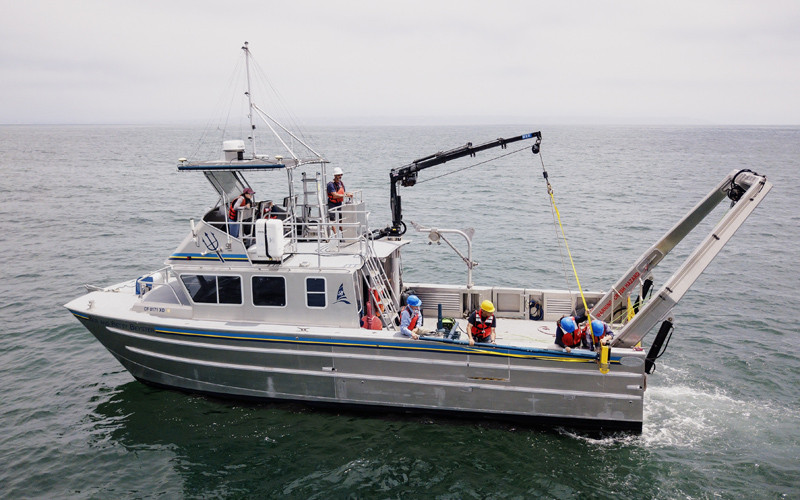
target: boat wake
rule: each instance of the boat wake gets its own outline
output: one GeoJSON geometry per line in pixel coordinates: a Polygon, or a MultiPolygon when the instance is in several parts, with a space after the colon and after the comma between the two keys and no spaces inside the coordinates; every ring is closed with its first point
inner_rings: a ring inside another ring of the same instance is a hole
{"type": "Polygon", "coordinates": [[[599,437],[577,433],[569,430],[560,431],[565,435],[597,446],[631,446],[653,449],[676,448],[687,449],[730,448],[730,435],[738,436],[736,447],[758,447],[760,443],[779,442],[781,438],[781,429],[786,430],[800,426],[800,413],[798,409],[775,402],[757,401],[737,398],[718,387],[694,387],[668,380],[684,378],[675,368],[664,367],[663,372],[676,372],[664,378],[665,386],[650,386],[647,391],[648,404],[646,408],[642,435],[616,434],[599,437]],[[775,422],[781,422],[778,430],[775,422]]]}
{"type": "Polygon", "coordinates": [[[643,435],[643,444],[651,448],[668,447],[691,448],[715,439],[730,429],[728,422],[749,417],[750,411],[746,408],[753,405],[733,398],[720,389],[712,390],[701,390],[685,385],[659,387],[649,387],[650,403],[645,412],[645,419],[643,435]],[[727,425],[719,425],[724,421],[727,425]]]}

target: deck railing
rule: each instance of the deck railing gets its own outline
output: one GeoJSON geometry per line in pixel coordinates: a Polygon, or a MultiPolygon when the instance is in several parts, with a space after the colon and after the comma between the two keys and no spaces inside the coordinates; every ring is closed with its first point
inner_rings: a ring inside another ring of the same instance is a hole
{"type": "MultiPolygon", "coordinates": [[[[370,232],[368,219],[369,215],[361,198],[361,192],[357,190],[351,200],[338,207],[321,211],[315,206],[306,206],[301,204],[290,207],[285,211],[266,213],[268,218],[280,219],[283,224],[285,241],[289,245],[287,251],[291,253],[321,253],[358,252],[364,248],[353,248],[354,244],[364,244],[370,232]],[[317,247],[312,250],[301,250],[299,242],[317,242],[317,247]]],[[[255,226],[258,219],[258,208],[239,211],[240,219],[234,222],[227,219],[211,224],[230,235],[233,225],[239,225],[239,234],[235,239],[242,240],[247,248],[253,244],[255,236],[255,226]]]]}

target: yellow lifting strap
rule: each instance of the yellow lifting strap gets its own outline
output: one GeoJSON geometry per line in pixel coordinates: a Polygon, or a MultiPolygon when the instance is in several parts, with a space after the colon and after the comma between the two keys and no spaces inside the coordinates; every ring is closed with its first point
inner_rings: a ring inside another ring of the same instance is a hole
{"type": "MultiPolygon", "coordinates": [[[[579,279],[578,275],[561,220],[560,213],[556,204],[552,187],[549,181],[548,176],[543,164],[544,178],[546,179],[547,191],[550,197],[551,203],[559,225],[570,262],[572,268],[587,317],[588,327],[588,334],[592,336],[592,340],[594,340],[594,335],[591,316],[589,310],[579,279]]],[[[610,353],[610,347],[607,345],[603,345],[600,350],[599,363],[599,369],[601,373],[606,374],[609,372],[610,353]]]]}
{"type": "Polygon", "coordinates": [[[561,220],[559,211],[555,202],[553,190],[548,180],[547,183],[547,190],[560,228],[567,252],[577,284],[589,325],[589,333],[593,333],[591,324],[592,320],[582,289],[572,256],[561,220]]]}

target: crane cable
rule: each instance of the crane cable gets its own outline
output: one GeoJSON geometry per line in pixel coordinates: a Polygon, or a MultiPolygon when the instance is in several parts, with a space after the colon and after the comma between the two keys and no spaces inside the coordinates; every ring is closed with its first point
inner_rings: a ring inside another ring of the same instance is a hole
{"type": "Polygon", "coordinates": [[[554,196],[554,191],[549,181],[548,174],[544,165],[543,159],[540,151],[539,154],[542,165],[543,175],[546,182],[547,192],[550,198],[552,208],[557,219],[557,224],[560,229],[569,260],[573,271],[587,318],[588,325],[588,332],[593,335],[592,320],[582,288],[579,279],[578,275],[561,220],[560,213],[557,207],[554,196]]]}

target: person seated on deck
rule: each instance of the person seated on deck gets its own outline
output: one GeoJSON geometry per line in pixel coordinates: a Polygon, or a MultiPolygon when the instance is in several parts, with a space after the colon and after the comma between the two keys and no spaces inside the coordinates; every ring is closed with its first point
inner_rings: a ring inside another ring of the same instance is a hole
{"type": "Polygon", "coordinates": [[[401,311],[401,315],[400,332],[403,336],[410,337],[415,340],[419,339],[420,335],[428,333],[421,328],[422,320],[420,309],[422,302],[416,295],[410,295],[406,301],[407,305],[401,311]]]}
{"type": "Polygon", "coordinates": [[[232,237],[237,238],[239,237],[241,224],[237,222],[239,212],[252,206],[252,200],[255,192],[252,188],[248,187],[243,190],[241,195],[231,202],[228,212],[229,232],[232,237]]]}
{"type": "Polygon", "coordinates": [[[568,352],[577,347],[587,348],[586,334],[585,329],[580,327],[579,324],[587,319],[586,316],[574,317],[563,316],[557,323],[555,344],[563,348],[568,352]]]}
{"type": "Polygon", "coordinates": [[[469,345],[473,346],[475,342],[490,343],[495,343],[496,318],[494,314],[495,308],[492,302],[488,300],[484,300],[479,308],[472,312],[468,318],[469,328],[466,330],[469,338],[469,345]]]}
{"type": "Polygon", "coordinates": [[[587,328],[587,339],[590,349],[598,350],[601,345],[604,345],[612,340],[614,336],[614,333],[608,324],[600,320],[593,320],[591,323],[591,333],[589,333],[589,328],[587,328]]]}
{"type": "Polygon", "coordinates": [[[277,219],[282,220],[286,219],[286,215],[287,213],[286,209],[274,204],[272,200],[268,200],[264,202],[262,218],[267,219],[277,219]]]}

